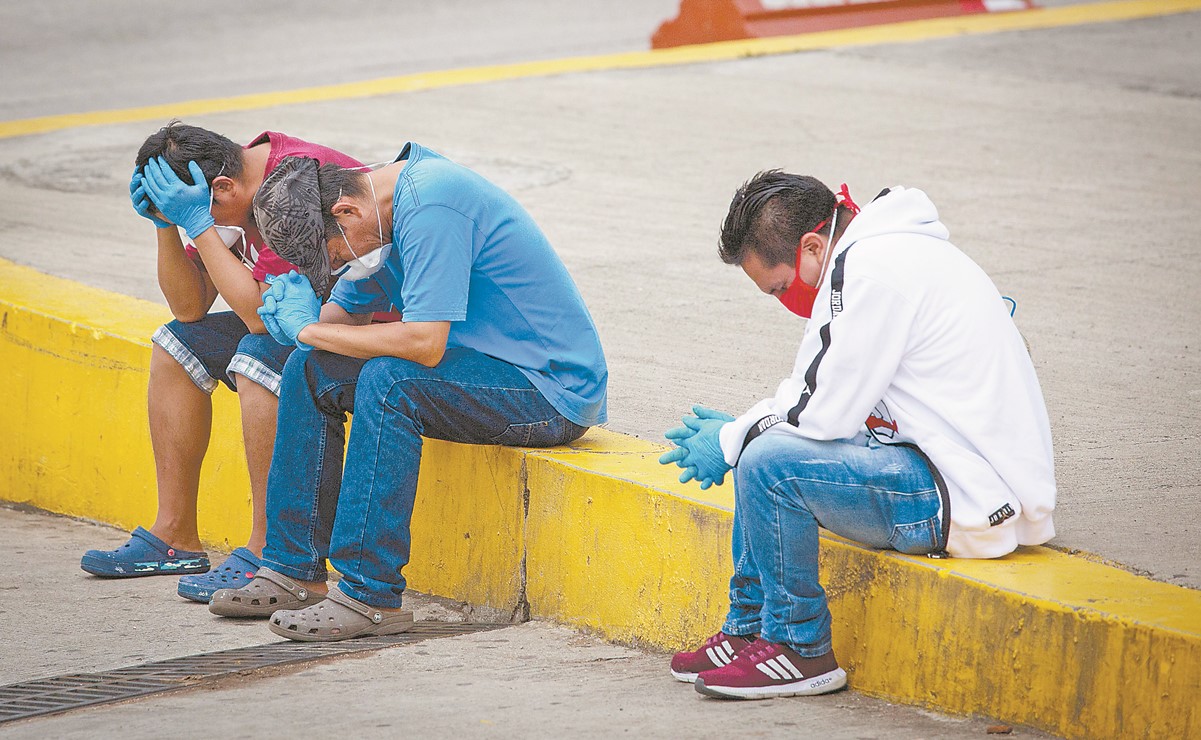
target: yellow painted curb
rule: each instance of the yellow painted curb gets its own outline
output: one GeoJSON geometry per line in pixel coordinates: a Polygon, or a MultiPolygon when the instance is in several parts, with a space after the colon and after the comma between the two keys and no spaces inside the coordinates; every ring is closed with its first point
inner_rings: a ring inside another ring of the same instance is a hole
{"type": "Polygon", "coordinates": [[[966,35],[1042,29],[1097,23],[1125,21],[1201,10],[1201,0],[1118,0],[1107,2],[923,20],[789,36],[701,44],[660,50],[600,55],[419,73],[357,82],[237,96],[186,101],[151,106],[46,116],[0,122],[0,139],[86,126],[186,118],[201,115],[377,96],[491,82],[587,72],[666,67],[843,47],[913,42],[966,35]]]}
{"type": "MultiPolygon", "coordinates": [[[[1073,737],[1201,737],[1201,593],[1137,577],[1120,569],[1042,548],[1027,548],[997,561],[937,561],[872,550],[830,535],[822,541],[823,578],[834,618],[835,650],[856,690],[949,712],[987,715],[1073,737]]],[[[542,451],[427,442],[413,527],[413,561],[406,572],[414,589],[488,606],[513,615],[552,618],[621,641],[674,649],[693,644],[719,626],[726,606],[732,502],[729,486],[705,492],[676,482],[673,470],[657,464],[660,446],[597,429],[572,446],[542,451]]],[[[0,260],[0,381],[11,395],[0,411],[0,498],[128,527],[149,522],[154,514],[153,462],[144,418],[150,332],[168,316],[160,306],[70,283],[0,260]]],[[[201,516],[204,540],[230,547],[244,542],[250,512],[233,394],[217,390],[214,428],[222,430],[205,462],[201,516]]]]}

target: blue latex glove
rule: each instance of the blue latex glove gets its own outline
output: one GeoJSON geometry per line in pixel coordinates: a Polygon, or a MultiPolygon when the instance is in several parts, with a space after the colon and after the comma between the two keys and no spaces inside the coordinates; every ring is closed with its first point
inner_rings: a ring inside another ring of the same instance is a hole
{"type": "Polygon", "coordinates": [[[274,297],[266,292],[263,297],[263,305],[257,311],[269,335],[280,344],[285,346],[293,344],[293,341],[289,339],[280,326],[276,319],[275,314],[277,307],[277,303],[274,297]]]}
{"type": "Polygon", "coordinates": [[[710,419],[719,420],[725,422],[734,421],[735,417],[724,412],[711,409],[701,405],[694,405],[692,409],[695,416],[701,419],[710,419]]]}
{"type": "Polygon", "coordinates": [[[694,479],[699,481],[702,491],[714,485],[723,485],[725,475],[731,468],[725,461],[720,445],[719,436],[721,427],[734,419],[726,414],[699,406],[693,406],[694,414],[683,418],[684,426],[668,430],[664,435],[678,446],[660,457],[660,464],[674,463],[685,470],[680,477],[682,484],[694,479]]]}
{"type": "Polygon", "coordinates": [[[270,287],[263,297],[263,305],[257,311],[271,336],[282,344],[295,344],[300,350],[312,350],[311,346],[300,341],[297,336],[305,327],[319,321],[320,303],[307,278],[293,271],[284,275],[267,278],[270,287]]]}
{"type": "Polygon", "coordinates": [[[190,186],[183,182],[162,157],[150,159],[143,168],[143,185],[147,196],[164,217],[177,225],[183,227],[189,238],[194,240],[202,233],[216,224],[210,211],[211,202],[210,191],[201,168],[195,161],[190,161],[188,167],[195,184],[190,186]]]}
{"type": "Polygon", "coordinates": [[[135,168],[130,184],[130,194],[133,207],[138,214],[154,223],[156,227],[161,229],[170,228],[174,225],[165,221],[153,214],[152,207],[144,188],[142,175],[135,168]]]}
{"type": "MultiPolygon", "coordinates": [[[[699,419],[711,419],[725,422],[734,421],[735,417],[723,412],[711,409],[702,405],[697,404],[692,407],[693,415],[699,419]]],[[[687,449],[678,447],[661,456],[660,463],[665,464],[676,463],[678,467],[685,468],[689,466],[684,461],[687,455],[687,449]]],[[[664,435],[672,440],[681,439],[693,436],[694,431],[687,426],[671,429],[664,435]]]]}

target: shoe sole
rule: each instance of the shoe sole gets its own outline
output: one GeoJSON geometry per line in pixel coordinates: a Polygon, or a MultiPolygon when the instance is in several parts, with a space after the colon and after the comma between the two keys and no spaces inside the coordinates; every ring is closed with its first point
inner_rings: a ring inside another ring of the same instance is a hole
{"type": "Polygon", "coordinates": [[[242,588],[251,581],[248,580],[241,584],[229,585],[222,585],[218,587],[189,587],[184,584],[177,585],[177,595],[182,598],[196,602],[207,604],[211,603],[212,597],[217,591],[228,588],[235,589],[242,588]]]}
{"type": "Polygon", "coordinates": [[[697,673],[690,673],[678,672],[673,669],[671,671],[672,676],[677,680],[682,682],[691,684],[695,682],[699,674],[697,673]]]}
{"type": "Polygon", "coordinates": [[[206,604],[210,603],[213,594],[217,589],[201,589],[189,590],[182,586],[177,586],[177,595],[182,598],[195,602],[206,604]]]}
{"type": "Polygon", "coordinates": [[[81,569],[90,574],[101,577],[118,578],[146,577],[160,575],[183,575],[202,574],[210,571],[210,565],[198,559],[179,560],[173,563],[164,564],[164,561],[146,561],[128,564],[130,571],[115,571],[112,561],[89,558],[85,555],[81,560],[81,569]]]}
{"type": "Polygon", "coordinates": [[[839,668],[833,671],[814,677],[791,683],[760,687],[710,687],[705,685],[703,678],[698,677],[694,685],[697,692],[707,696],[718,698],[755,700],[799,696],[811,696],[835,692],[846,687],[846,672],[839,668]]]}
{"type": "Polygon", "coordinates": [[[339,635],[306,634],[277,625],[273,618],[268,624],[269,629],[276,634],[294,641],[307,642],[330,642],[370,636],[382,636],[402,633],[411,630],[414,626],[415,622],[412,614],[408,614],[405,618],[398,619],[394,617],[392,622],[386,621],[378,625],[371,623],[356,631],[339,635]]]}
{"type": "Polygon", "coordinates": [[[314,604],[318,603],[326,598],[325,593],[310,592],[310,598],[302,601],[293,597],[287,598],[278,598],[275,604],[260,604],[256,605],[247,603],[255,597],[244,597],[246,601],[233,601],[229,599],[217,600],[209,600],[209,611],[217,616],[250,619],[269,619],[275,611],[303,609],[314,604]]]}

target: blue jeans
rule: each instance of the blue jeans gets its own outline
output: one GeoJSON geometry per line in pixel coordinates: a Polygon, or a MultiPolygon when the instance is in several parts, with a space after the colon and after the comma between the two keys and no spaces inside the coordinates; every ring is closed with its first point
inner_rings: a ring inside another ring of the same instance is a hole
{"type": "Polygon", "coordinates": [[[241,375],[259,384],[278,395],[282,369],[294,347],[281,345],[269,336],[252,334],[233,311],[210,313],[197,322],[172,321],[157,330],[151,340],[164,349],[183,367],[197,387],[211,395],[221,382],[236,392],[236,376],[241,375]]]}
{"type": "Polygon", "coordinates": [[[452,348],[435,368],[396,358],[381,357],[365,361],[320,351],[293,353],[285,366],[281,388],[277,438],[267,486],[268,533],[262,563],[278,572],[300,580],[325,580],[327,560],[342,576],[339,588],[354,598],[377,607],[400,607],[406,583],[401,571],[410,559],[410,522],[417,490],[423,436],[466,443],[540,447],[566,444],[587,431],[560,415],[517,368],[470,349],[452,348]],[[354,416],[343,472],[346,412],[354,416]]]}
{"type": "Polygon", "coordinates": [[[817,657],[831,650],[830,614],[825,593],[818,580],[819,526],[860,543],[910,554],[925,554],[945,548],[940,522],[941,498],[931,471],[921,454],[911,447],[878,444],[873,440],[862,446],[844,441],[814,441],[785,433],[768,433],[754,440],[743,453],[734,473],[736,499],[733,534],[734,574],[730,582],[730,609],[722,632],[735,635],[758,633],[767,641],[787,644],[804,657],[817,657]]]}

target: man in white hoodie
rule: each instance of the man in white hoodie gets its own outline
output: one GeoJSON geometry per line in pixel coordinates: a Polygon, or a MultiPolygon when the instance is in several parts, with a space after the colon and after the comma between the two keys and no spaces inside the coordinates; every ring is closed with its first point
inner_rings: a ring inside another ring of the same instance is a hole
{"type": "Polygon", "coordinates": [[[722,230],[720,256],[807,321],[791,378],[737,419],[699,406],[666,436],[678,445],[660,460],[685,468],[680,480],[720,485],[732,469],[736,496],[729,615],[721,630],[697,649],[674,656],[671,673],[708,696],[750,699],[827,693],[845,686],[846,676],[833,655],[827,600],[818,580],[818,526],[867,545],[913,554],[982,558],[1002,557],[1020,545],[1039,545],[1055,535],[1051,515],[1056,496],[1049,421],[1033,365],[1008,311],[987,274],[952,244],[932,202],[920,189],[887,189],[859,211],[844,186],[838,197],[815,178],[771,171],[758,174],[736,192],[722,230]]]}

